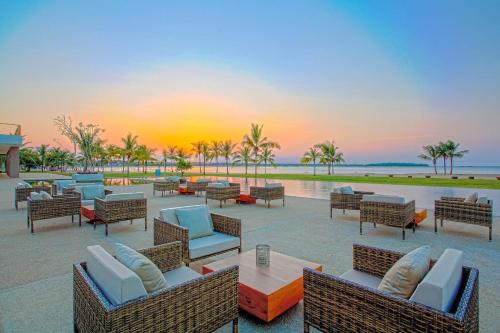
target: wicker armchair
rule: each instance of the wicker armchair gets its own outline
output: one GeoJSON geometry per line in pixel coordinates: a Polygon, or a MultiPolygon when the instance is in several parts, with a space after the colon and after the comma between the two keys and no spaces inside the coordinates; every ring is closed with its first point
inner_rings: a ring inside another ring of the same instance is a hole
{"type": "Polygon", "coordinates": [[[79,196],[68,194],[70,195],[54,195],[52,199],[40,200],[32,200],[27,197],[27,223],[28,229],[31,224],[31,233],[34,233],[34,222],[47,219],[66,216],[71,216],[73,223],[74,221],[74,216],[79,215],[79,225],[81,228],[81,213],[80,208],[81,208],[79,196]]]}
{"type": "Polygon", "coordinates": [[[266,204],[267,203],[269,209],[270,207],[270,202],[271,200],[275,200],[282,199],[283,203],[283,206],[285,206],[285,189],[283,186],[271,188],[263,187],[259,187],[254,186],[250,187],[250,197],[252,197],[257,199],[264,200],[266,204]]]}
{"type": "MultiPolygon", "coordinates": [[[[308,268],[304,269],[304,332],[309,332],[310,326],[314,327],[324,332],[370,332],[374,333],[397,332],[431,333],[454,332],[479,332],[479,310],[478,269],[463,266],[463,280],[451,313],[446,313],[418,303],[348,281],[336,276],[315,271],[308,268]]],[[[381,278],[403,254],[386,250],[354,244],[353,249],[353,269],[377,276],[381,278]]]]}
{"type": "Polygon", "coordinates": [[[362,228],[363,222],[372,222],[375,228],[377,224],[383,224],[388,226],[399,227],[402,231],[402,239],[405,240],[405,227],[411,224],[414,232],[415,232],[415,201],[413,200],[409,202],[400,204],[398,203],[391,203],[368,201],[362,200],[360,203],[360,234],[362,234],[362,228]]]}
{"type": "Polygon", "coordinates": [[[108,236],[108,224],[128,220],[132,223],[134,219],[144,218],[145,230],[147,230],[147,198],[137,199],[129,199],[113,201],[107,201],[96,197],[94,207],[95,211],[94,230],[96,227],[96,221],[99,220],[105,224],[105,235],[108,236]]]}
{"type": "Polygon", "coordinates": [[[354,191],[354,194],[347,194],[332,192],[330,194],[330,217],[332,219],[333,209],[339,209],[343,210],[343,214],[345,214],[345,210],[360,210],[360,203],[364,195],[369,195],[374,194],[374,192],[354,191]]]}
{"type": "Polygon", "coordinates": [[[222,208],[222,202],[231,199],[238,199],[240,194],[240,183],[230,183],[228,187],[214,187],[206,186],[206,203],[208,203],[208,199],[220,201],[220,208],[222,208]]]}
{"type": "Polygon", "coordinates": [[[208,181],[204,182],[195,182],[187,181],[187,190],[190,191],[194,191],[195,193],[204,192],[206,191],[207,186],[209,182],[208,181]]]}
{"type": "MultiPolygon", "coordinates": [[[[109,302],[88,274],[86,262],[73,265],[73,315],[75,332],[89,333],[102,332],[211,332],[231,322],[233,323],[233,333],[238,331],[238,267],[234,266],[214,272],[178,285],[174,285],[120,305],[114,305],[109,302]]],[[[181,244],[177,242],[153,247],[139,251],[155,263],[163,273],[182,266],[181,244]]]]}
{"type": "Polygon", "coordinates": [[[177,191],[179,187],[179,182],[177,181],[156,181],[154,182],[153,183],[153,195],[155,196],[156,191],[161,191],[162,193],[162,197],[164,196],[164,192],[168,192],[172,193],[173,191],[177,191]]]}
{"type": "Polygon", "coordinates": [[[442,197],[440,200],[436,200],[434,212],[435,218],[435,231],[437,234],[437,220],[440,219],[441,227],[443,227],[443,220],[458,222],[476,225],[484,226],[489,228],[489,240],[492,240],[493,207],[491,199],[487,204],[465,202],[465,198],[442,197]]]}
{"type": "Polygon", "coordinates": [[[179,241],[182,243],[182,251],[183,261],[188,265],[192,262],[230,251],[237,250],[241,253],[241,220],[239,219],[212,213],[211,212],[211,217],[214,229],[214,231],[240,238],[240,245],[237,247],[214,253],[201,257],[191,258],[189,248],[189,230],[179,225],[160,220],[159,218],[154,218],[154,245],[159,245],[179,241]]]}
{"type": "Polygon", "coordinates": [[[50,194],[53,194],[51,186],[45,185],[34,185],[36,186],[28,187],[19,187],[15,188],[15,209],[18,210],[18,203],[21,202],[26,201],[29,196],[31,192],[37,192],[44,191],[50,194]]]}

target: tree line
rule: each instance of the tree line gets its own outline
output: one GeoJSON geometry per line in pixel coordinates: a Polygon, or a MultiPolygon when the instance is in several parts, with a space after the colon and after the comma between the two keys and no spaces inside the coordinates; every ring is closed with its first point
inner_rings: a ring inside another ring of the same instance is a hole
{"type": "Polygon", "coordinates": [[[316,170],[317,160],[320,164],[327,165],[328,169],[328,175],[334,174],[334,166],[345,162],[343,155],[343,153],[339,151],[339,147],[336,146],[333,140],[327,140],[325,142],[313,145],[307,152],[305,152],[301,160],[301,164],[305,164],[306,165],[312,163],[314,176],[316,176],[316,170]]]}
{"type": "Polygon", "coordinates": [[[459,150],[460,144],[451,140],[450,140],[433,145],[427,145],[422,147],[424,151],[422,154],[418,155],[418,157],[424,160],[427,160],[432,162],[435,174],[438,174],[437,167],[437,161],[442,158],[443,166],[443,174],[447,174],[447,163],[449,160],[449,167],[450,165],[449,174],[452,175],[453,173],[453,162],[455,158],[462,158],[470,150],[459,150]]]}

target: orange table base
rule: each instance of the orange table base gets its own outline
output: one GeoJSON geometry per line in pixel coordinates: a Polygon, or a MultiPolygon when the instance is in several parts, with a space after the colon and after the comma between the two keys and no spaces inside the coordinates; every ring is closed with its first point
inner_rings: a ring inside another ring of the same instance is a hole
{"type": "Polygon", "coordinates": [[[427,209],[419,209],[421,210],[417,210],[415,214],[415,222],[417,225],[421,222],[427,218],[427,209]]]}
{"type": "Polygon", "coordinates": [[[256,198],[254,198],[246,194],[240,194],[239,198],[237,199],[236,200],[237,203],[242,204],[252,204],[256,203],[256,198]]]}
{"type": "Polygon", "coordinates": [[[96,215],[93,207],[91,206],[82,206],[80,210],[81,211],[81,215],[87,218],[88,219],[87,223],[94,223],[95,220],[96,224],[100,224],[103,222],[100,220],[96,220],[96,215]]]}
{"type": "Polygon", "coordinates": [[[180,195],[194,195],[195,193],[195,191],[189,190],[187,188],[181,187],[177,189],[179,190],[178,191],[180,195]]]}

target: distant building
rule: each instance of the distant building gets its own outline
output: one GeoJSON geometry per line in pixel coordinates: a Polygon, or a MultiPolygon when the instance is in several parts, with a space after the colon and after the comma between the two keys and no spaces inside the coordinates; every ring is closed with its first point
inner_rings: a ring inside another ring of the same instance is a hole
{"type": "Polygon", "coordinates": [[[0,123],[0,156],[3,156],[2,160],[4,164],[5,171],[7,175],[13,178],[18,178],[20,170],[20,159],[19,150],[22,145],[21,126],[14,124],[0,123]]]}

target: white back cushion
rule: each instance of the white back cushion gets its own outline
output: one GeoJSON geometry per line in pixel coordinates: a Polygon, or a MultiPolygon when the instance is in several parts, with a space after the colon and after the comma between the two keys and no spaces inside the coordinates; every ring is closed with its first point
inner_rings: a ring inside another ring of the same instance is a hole
{"type": "Polygon", "coordinates": [[[147,293],[140,278],[131,270],[126,267],[112,256],[99,245],[87,246],[87,271],[89,275],[112,304],[116,305],[121,304],[130,300],[147,295],[147,293]]]}
{"type": "Polygon", "coordinates": [[[475,203],[478,199],[478,195],[479,196],[477,192],[473,192],[475,193],[471,193],[465,200],[465,202],[471,203],[475,203]]]}
{"type": "Polygon", "coordinates": [[[463,256],[463,252],[455,249],[446,249],[431,269],[417,287],[410,300],[414,301],[448,313],[454,302],[461,284],[462,276],[463,256]]]}
{"type": "Polygon", "coordinates": [[[405,198],[397,196],[383,195],[376,194],[372,195],[363,195],[363,201],[378,202],[384,203],[403,204],[405,203],[405,198]]]}
{"type": "Polygon", "coordinates": [[[110,194],[106,195],[105,200],[108,201],[115,201],[126,200],[143,199],[144,197],[144,193],[142,192],[136,192],[132,193],[128,193],[110,194]]]}

